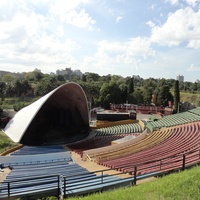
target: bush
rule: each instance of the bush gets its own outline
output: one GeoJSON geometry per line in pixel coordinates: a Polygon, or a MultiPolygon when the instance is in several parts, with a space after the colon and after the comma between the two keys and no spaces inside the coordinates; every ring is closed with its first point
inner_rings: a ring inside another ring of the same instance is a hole
{"type": "Polygon", "coordinates": [[[16,112],[20,110],[27,105],[23,102],[20,102],[15,104],[14,103],[13,108],[16,112]]]}

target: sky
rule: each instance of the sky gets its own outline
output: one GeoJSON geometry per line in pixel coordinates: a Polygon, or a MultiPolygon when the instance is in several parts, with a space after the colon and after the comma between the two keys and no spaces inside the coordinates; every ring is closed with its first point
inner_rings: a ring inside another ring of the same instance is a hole
{"type": "Polygon", "coordinates": [[[100,75],[106,75],[108,74],[126,76],[138,75],[143,78],[157,78],[176,79],[176,75],[183,75],[185,81],[195,82],[200,76],[200,0],[89,0],[0,0],[0,70],[4,71],[19,72],[28,72],[39,68],[44,74],[71,67],[72,70],[80,69],[83,73],[88,72],[96,73],[100,75]]]}

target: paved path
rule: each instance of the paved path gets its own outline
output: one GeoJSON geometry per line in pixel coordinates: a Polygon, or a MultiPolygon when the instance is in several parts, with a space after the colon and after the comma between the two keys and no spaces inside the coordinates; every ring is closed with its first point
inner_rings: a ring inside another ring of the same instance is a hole
{"type": "MultiPolygon", "coordinates": [[[[88,171],[93,172],[103,170],[110,169],[104,166],[98,165],[97,163],[89,161],[90,160],[84,161],[82,161],[81,156],[74,152],[72,152],[72,157],[76,163],[82,167],[87,169],[88,171]]],[[[106,171],[105,174],[111,175],[115,174],[121,178],[124,178],[133,177],[127,174],[119,174],[120,172],[113,170],[108,170],[110,171],[106,171]]],[[[157,179],[154,177],[149,177],[151,178],[147,178],[142,180],[137,181],[137,185],[145,182],[151,181],[157,179]]],[[[98,175],[100,175],[99,173],[98,175]]]]}

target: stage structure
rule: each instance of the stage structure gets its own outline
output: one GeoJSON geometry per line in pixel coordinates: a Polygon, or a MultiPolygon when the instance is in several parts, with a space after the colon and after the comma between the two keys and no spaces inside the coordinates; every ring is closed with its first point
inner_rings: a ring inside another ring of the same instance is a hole
{"type": "Polygon", "coordinates": [[[30,105],[17,112],[15,116],[10,120],[3,131],[14,141],[26,145],[37,145],[35,146],[43,145],[66,144],[82,139],[89,134],[89,114],[87,100],[86,96],[82,88],[78,84],[72,83],[67,83],[60,86],[38,100],[30,105]]]}

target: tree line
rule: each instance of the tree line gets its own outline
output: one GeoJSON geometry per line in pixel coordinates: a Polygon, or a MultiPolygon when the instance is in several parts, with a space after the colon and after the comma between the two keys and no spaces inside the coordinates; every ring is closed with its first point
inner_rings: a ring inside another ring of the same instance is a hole
{"type": "Polygon", "coordinates": [[[180,99],[180,91],[200,92],[200,83],[196,83],[186,82],[182,83],[177,81],[173,79],[156,79],[152,78],[144,79],[137,76],[132,76],[124,77],[116,75],[110,75],[101,76],[95,73],[86,73],[82,75],[82,77],[75,75],[68,77],[60,75],[54,75],[44,74],[38,70],[33,70],[35,71],[20,74],[20,76],[9,74],[3,75],[0,81],[0,97],[2,102],[7,97],[31,98],[40,97],[46,94],[54,89],[60,85],[69,82],[76,82],[82,87],[85,92],[88,99],[92,104],[93,107],[101,106],[105,108],[109,108],[110,103],[128,103],[140,105],[151,105],[162,106],[166,107],[170,101],[175,106],[175,110],[177,110],[180,99]]]}

